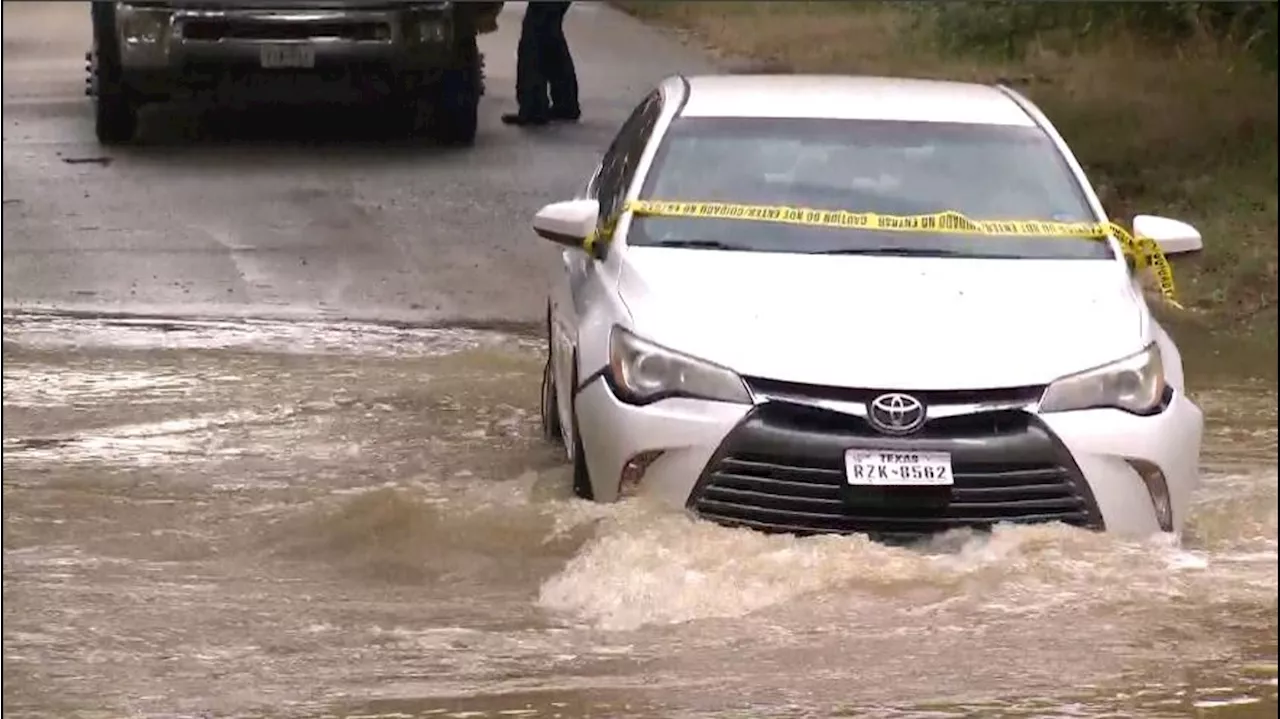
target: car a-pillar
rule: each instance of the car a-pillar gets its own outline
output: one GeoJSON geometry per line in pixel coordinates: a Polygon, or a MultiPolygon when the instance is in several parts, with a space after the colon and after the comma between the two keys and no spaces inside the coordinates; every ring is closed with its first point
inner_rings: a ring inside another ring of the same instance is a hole
{"type": "Polygon", "coordinates": [[[95,115],[95,133],[100,144],[110,145],[130,142],[136,134],[141,101],[131,90],[127,83],[122,63],[120,42],[116,27],[115,3],[109,2],[90,2],[93,35],[91,51],[86,55],[88,77],[86,92],[92,97],[95,115]]]}

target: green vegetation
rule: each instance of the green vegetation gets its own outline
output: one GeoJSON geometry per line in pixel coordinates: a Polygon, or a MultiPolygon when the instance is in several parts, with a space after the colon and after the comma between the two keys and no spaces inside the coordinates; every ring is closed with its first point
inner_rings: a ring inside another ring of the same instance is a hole
{"type": "Polygon", "coordinates": [[[744,61],[758,71],[878,74],[1005,82],[1019,88],[1043,108],[1076,151],[1113,218],[1125,224],[1136,213],[1162,214],[1192,222],[1205,234],[1206,252],[1175,263],[1180,299],[1188,309],[1170,320],[1198,342],[1211,335],[1258,348],[1246,353],[1275,367],[1277,276],[1277,166],[1276,3],[777,2],[615,1],[615,5],[645,20],[683,30],[733,64],[744,61]]]}

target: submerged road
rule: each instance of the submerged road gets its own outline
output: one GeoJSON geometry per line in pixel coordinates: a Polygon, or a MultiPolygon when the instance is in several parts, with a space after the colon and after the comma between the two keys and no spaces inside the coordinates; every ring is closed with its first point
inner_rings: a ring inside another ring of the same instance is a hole
{"type": "Polygon", "coordinates": [[[144,146],[105,152],[95,144],[81,77],[89,14],[83,3],[4,3],[3,146],[3,709],[5,719],[549,719],[1087,717],[1270,719],[1277,713],[1276,388],[1248,381],[1194,389],[1208,416],[1204,479],[1181,547],[1042,526],[947,536],[921,548],[888,548],[853,537],[788,538],[715,527],[638,501],[602,507],[571,499],[563,453],[543,443],[536,420],[542,340],[495,329],[536,327],[542,314],[543,273],[556,254],[527,229],[537,207],[575,192],[629,108],[664,74],[708,68],[708,60],[598,4],[577,3],[567,23],[583,82],[586,123],[531,133],[502,128],[497,115],[512,105],[513,53],[522,8],[510,2],[498,34],[484,38],[490,89],[478,146],[459,152],[385,141],[367,115],[313,111],[225,117],[211,125],[178,106],[148,116],[144,146]]]}

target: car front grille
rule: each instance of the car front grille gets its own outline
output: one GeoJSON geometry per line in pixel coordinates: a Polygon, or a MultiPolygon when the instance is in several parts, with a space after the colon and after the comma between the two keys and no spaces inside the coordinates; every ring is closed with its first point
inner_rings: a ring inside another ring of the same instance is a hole
{"type": "Polygon", "coordinates": [[[796,534],[833,533],[861,533],[881,537],[917,537],[959,528],[985,529],[1000,523],[1057,523],[1101,529],[1100,514],[1085,481],[1065,448],[1035,416],[1025,411],[1007,409],[932,419],[920,433],[905,438],[880,435],[863,418],[791,401],[771,401],[758,406],[725,440],[705,470],[688,502],[699,516],[721,523],[796,534]],[[954,485],[944,487],[856,487],[845,481],[844,452],[851,448],[903,451],[950,451],[953,463],[954,485]]]}
{"type": "MultiPolygon", "coordinates": [[[[1013,404],[1023,405],[1036,403],[1045,391],[1045,386],[1037,385],[981,390],[931,390],[906,392],[931,407],[988,404],[1008,405],[1013,404]]],[[[843,402],[865,403],[888,390],[836,387],[798,383],[759,378],[745,378],[753,393],[769,396],[799,399],[833,400],[843,402]]]]}

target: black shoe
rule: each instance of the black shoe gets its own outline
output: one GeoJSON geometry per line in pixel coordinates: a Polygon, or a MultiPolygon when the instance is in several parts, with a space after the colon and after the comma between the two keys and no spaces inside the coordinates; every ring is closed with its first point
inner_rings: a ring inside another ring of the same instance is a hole
{"type": "Polygon", "coordinates": [[[518,113],[507,113],[502,115],[501,120],[504,124],[514,126],[539,126],[548,124],[549,120],[546,116],[535,116],[518,113]]]}
{"type": "Polygon", "coordinates": [[[575,123],[579,121],[581,117],[581,112],[579,108],[571,111],[564,111],[556,109],[552,109],[549,114],[551,120],[558,122],[566,122],[575,123]]]}

